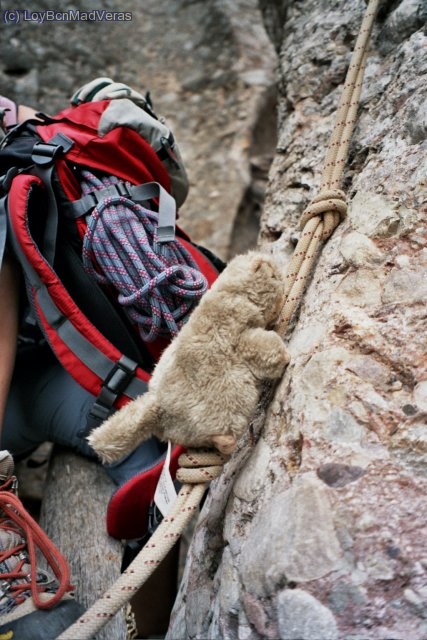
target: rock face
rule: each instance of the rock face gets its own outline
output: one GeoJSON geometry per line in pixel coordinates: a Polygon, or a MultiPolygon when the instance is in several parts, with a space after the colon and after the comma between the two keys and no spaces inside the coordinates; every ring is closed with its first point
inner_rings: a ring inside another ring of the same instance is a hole
{"type": "MultiPolygon", "coordinates": [[[[374,29],[356,130],[352,142],[343,185],[351,201],[348,216],[324,247],[292,331],[287,337],[292,355],[291,364],[277,389],[267,389],[249,435],[213,486],[200,516],[167,638],[210,638],[316,640],[421,640],[427,637],[427,544],[425,540],[427,471],[427,363],[426,100],[427,40],[422,28],[426,17],[425,2],[384,2],[374,29]]],[[[290,2],[261,1],[266,24],[279,55],[279,136],[261,227],[260,243],[285,265],[292,252],[300,214],[319,188],[324,154],[351,51],[366,4],[360,0],[344,3],[333,0],[290,2]]]]}

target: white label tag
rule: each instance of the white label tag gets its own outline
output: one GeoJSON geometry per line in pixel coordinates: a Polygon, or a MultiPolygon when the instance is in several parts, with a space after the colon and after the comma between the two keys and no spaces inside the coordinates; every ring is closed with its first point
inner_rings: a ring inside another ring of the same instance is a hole
{"type": "Polygon", "coordinates": [[[164,518],[170,510],[177,496],[173,481],[170,472],[171,444],[169,440],[165,462],[157,485],[154,497],[154,501],[164,518]]]}

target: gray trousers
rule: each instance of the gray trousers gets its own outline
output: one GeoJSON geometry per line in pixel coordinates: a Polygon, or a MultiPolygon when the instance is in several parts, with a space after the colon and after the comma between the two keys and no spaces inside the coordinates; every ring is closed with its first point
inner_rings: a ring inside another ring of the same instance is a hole
{"type": "MultiPolygon", "coordinates": [[[[71,448],[76,452],[95,461],[97,457],[81,433],[86,425],[87,417],[96,398],[79,386],[58,362],[47,344],[20,347],[18,351],[6,412],[1,441],[1,449],[8,449],[16,459],[27,455],[43,442],[48,441],[71,448]]],[[[119,486],[123,483],[157,461],[165,450],[166,446],[154,437],[137,447],[133,452],[118,462],[110,465],[104,465],[107,472],[119,486]]]]}

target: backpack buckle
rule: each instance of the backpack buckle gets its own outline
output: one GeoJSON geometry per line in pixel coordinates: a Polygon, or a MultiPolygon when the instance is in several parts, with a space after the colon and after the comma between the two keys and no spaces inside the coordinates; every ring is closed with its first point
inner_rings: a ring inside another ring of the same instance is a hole
{"type": "Polygon", "coordinates": [[[35,143],[33,149],[31,157],[34,163],[40,166],[50,165],[54,160],[56,156],[66,153],[75,144],[72,140],[62,133],[58,133],[48,142],[39,142],[35,143]]]}
{"type": "Polygon", "coordinates": [[[57,145],[53,145],[49,143],[37,142],[34,146],[31,158],[34,163],[40,166],[48,165],[52,163],[56,156],[62,153],[62,147],[57,145]]]}
{"type": "Polygon", "coordinates": [[[106,378],[104,379],[103,388],[107,389],[111,392],[117,395],[121,394],[126,388],[130,380],[134,377],[137,366],[137,363],[123,355],[118,362],[116,362],[106,378]]]}
{"type": "Polygon", "coordinates": [[[118,362],[116,362],[104,380],[100,392],[93,405],[88,416],[87,425],[86,430],[82,430],[79,435],[84,435],[102,423],[112,412],[114,403],[119,395],[125,391],[129,383],[135,375],[135,371],[137,367],[137,363],[123,355],[118,362]]]}

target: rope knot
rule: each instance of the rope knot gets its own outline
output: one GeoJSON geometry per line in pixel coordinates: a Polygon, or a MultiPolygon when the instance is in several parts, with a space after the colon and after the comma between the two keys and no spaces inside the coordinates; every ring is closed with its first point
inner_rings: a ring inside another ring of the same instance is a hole
{"type": "Polygon", "coordinates": [[[180,456],[178,460],[179,466],[176,477],[182,484],[195,484],[206,483],[218,477],[222,471],[223,466],[228,459],[227,457],[217,451],[204,449],[191,449],[180,456]]]}
{"type": "Polygon", "coordinates": [[[308,206],[303,213],[300,222],[300,229],[304,229],[305,225],[313,218],[318,217],[322,218],[323,224],[322,241],[327,240],[341,221],[346,217],[347,209],[346,196],[343,191],[336,189],[334,190],[323,190],[317,196],[313,198],[308,206]]]}

